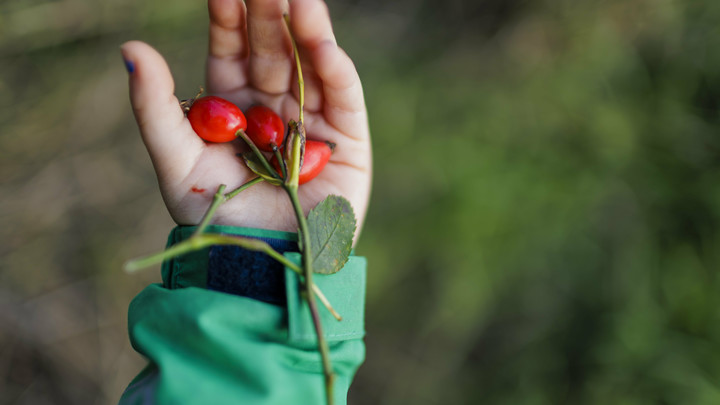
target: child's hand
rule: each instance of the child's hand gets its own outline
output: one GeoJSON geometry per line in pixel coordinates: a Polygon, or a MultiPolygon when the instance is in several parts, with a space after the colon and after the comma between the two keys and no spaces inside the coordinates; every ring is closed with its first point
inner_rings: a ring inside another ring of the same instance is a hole
{"type": "MultiPolygon", "coordinates": [[[[322,0],[293,0],[289,6],[286,0],[225,0],[209,0],[210,28],[206,83],[207,93],[229,99],[244,110],[255,103],[263,104],[278,112],[285,121],[298,118],[297,81],[293,56],[283,17],[284,12],[290,12],[292,30],[300,52],[305,83],[305,125],[308,139],[327,140],[338,144],[329,163],[318,177],[299,188],[301,203],[307,212],[329,194],[343,195],[352,203],[360,226],[366,212],[371,180],[371,151],[366,112],[361,84],[351,59],[336,45],[326,5],[322,0]]],[[[241,139],[225,144],[206,144],[194,132],[184,115],[174,94],[174,83],[168,67],[162,56],[146,44],[132,40],[121,47],[130,73],[130,97],[138,125],[156,171],[162,195],[172,218],[180,225],[198,224],[220,183],[226,184],[229,191],[256,177],[235,154],[247,148],[241,139]]],[[[213,222],[219,224],[296,231],[296,222],[288,197],[282,189],[262,182],[244,191],[219,209],[213,222]]]]}

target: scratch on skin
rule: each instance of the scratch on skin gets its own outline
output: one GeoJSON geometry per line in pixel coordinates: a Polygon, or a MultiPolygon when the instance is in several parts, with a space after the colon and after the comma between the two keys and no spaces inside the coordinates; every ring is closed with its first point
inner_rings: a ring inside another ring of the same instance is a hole
{"type": "Polygon", "coordinates": [[[206,191],[206,189],[197,187],[198,186],[193,186],[191,189],[192,192],[195,193],[202,193],[206,191]]]}

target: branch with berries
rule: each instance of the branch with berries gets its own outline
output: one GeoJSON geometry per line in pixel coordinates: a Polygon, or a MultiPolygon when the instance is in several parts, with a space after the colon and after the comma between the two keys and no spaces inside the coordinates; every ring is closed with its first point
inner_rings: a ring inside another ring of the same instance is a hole
{"type": "MultiPolygon", "coordinates": [[[[191,237],[160,252],[130,261],[125,266],[127,271],[135,271],[186,254],[215,245],[230,245],[264,253],[299,275],[315,330],[325,378],[325,390],[328,404],[333,405],[333,388],[335,375],[332,367],[328,345],[324,335],[316,299],[324,305],[338,321],[342,319],[313,280],[313,273],[332,274],[341,270],[349,258],[356,222],[352,206],[344,197],[331,195],[314,207],[306,218],[298,194],[299,187],[315,178],[326,166],[335,148],[332,143],[307,139],[304,121],[304,84],[299,55],[294,38],[290,34],[298,77],[299,110],[297,120],[289,120],[286,127],[278,114],[266,106],[254,105],[244,112],[230,101],[214,96],[202,96],[202,91],[195,97],[180,103],[196,134],[207,142],[230,142],[240,138],[247,144],[250,150],[238,156],[257,177],[226,193],[226,184],[219,185],[211,203],[191,237]],[[290,201],[298,224],[298,244],[302,259],[300,266],[289,260],[266,243],[256,239],[205,232],[219,206],[261,181],[284,189],[290,201]]],[[[285,15],[286,26],[290,32],[289,17],[285,15]]]]}

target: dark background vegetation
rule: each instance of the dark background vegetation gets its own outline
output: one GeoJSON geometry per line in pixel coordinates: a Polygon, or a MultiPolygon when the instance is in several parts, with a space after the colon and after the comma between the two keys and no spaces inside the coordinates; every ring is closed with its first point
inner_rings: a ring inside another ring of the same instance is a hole
{"type": "MultiPolygon", "coordinates": [[[[350,392],[351,404],[720,404],[720,231],[720,2],[713,0],[473,0],[425,1],[331,0],[330,5],[339,41],[355,60],[365,86],[374,141],[375,181],[371,210],[357,251],[369,258],[367,360],[350,392]]],[[[117,46],[127,39],[142,39],[156,46],[170,61],[180,98],[193,95],[202,82],[206,37],[205,2],[192,0],[4,0],[0,10],[0,404],[112,404],[144,362],[128,345],[125,328],[127,304],[145,285],[158,279],[157,270],[131,276],[120,271],[124,260],[161,248],[171,226],[127,103],[126,78],[117,46]]]]}

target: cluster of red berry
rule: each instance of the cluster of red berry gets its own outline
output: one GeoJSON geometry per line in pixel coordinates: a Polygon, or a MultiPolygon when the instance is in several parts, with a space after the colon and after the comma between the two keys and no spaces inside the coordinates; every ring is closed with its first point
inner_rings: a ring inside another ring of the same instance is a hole
{"type": "MultiPolygon", "coordinates": [[[[205,141],[219,143],[233,141],[238,137],[239,131],[244,131],[257,148],[263,151],[272,152],[282,147],[285,136],[285,126],[279,115],[269,108],[261,105],[254,105],[244,112],[230,101],[214,96],[207,96],[195,99],[187,112],[187,116],[195,132],[205,141]]],[[[329,160],[332,153],[333,145],[327,142],[307,140],[305,144],[305,152],[302,166],[299,173],[299,184],[304,184],[315,178],[322,171],[329,160]]],[[[271,162],[277,171],[280,172],[280,163],[275,155],[271,162]]]]}

